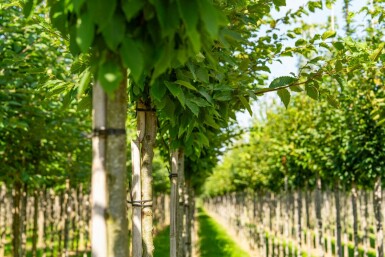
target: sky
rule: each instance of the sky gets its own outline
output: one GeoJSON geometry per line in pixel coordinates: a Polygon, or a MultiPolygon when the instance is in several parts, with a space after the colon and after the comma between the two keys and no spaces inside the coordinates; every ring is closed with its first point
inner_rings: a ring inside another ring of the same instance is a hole
{"type": "MultiPolygon", "coordinates": [[[[281,102],[274,91],[266,94],[252,105],[253,117],[251,117],[247,111],[237,114],[237,118],[238,122],[241,127],[249,127],[253,118],[260,117],[272,101],[281,102]]],[[[336,32],[339,34],[344,33],[340,30],[344,27],[342,11],[343,0],[337,0],[332,11],[325,8],[327,10],[318,10],[305,18],[305,22],[310,23],[325,24],[332,13],[334,13],[336,28],[341,28],[336,32]]],[[[281,59],[282,63],[283,64],[276,62],[269,66],[272,73],[269,81],[277,77],[288,75],[292,72],[297,73],[297,59],[295,58],[286,57],[281,59]]],[[[272,16],[277,18],[282,17],[290,9],[296,10],[297,9],[308,2],[308,0],[286,0],[287,6],[278,12],[274,11],[272,16]]],[[[366,1],[352,0],[351,11],[357,12],[362,8],[366,1]]],[[[355,21],[365,23],[363,15],[359,15],[354,18],[355,21]]],[[[281,31],[287,30],[294,27],[285,26],[287,27],[281,27],[281,31]]],[[[288,43],[288,45],[295,43],[293,41],[288,43]]]]}

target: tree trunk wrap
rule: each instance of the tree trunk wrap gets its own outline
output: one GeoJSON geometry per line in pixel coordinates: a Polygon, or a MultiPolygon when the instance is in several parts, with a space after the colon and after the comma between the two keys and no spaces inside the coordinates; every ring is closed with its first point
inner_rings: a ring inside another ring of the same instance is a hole
{"type": "Polygon", "coordinates": [[[153,196],[152,191],[152,179],[153,181],[152,172],[152,159],[153,161],[155,143],[157,128],[157,121],[155,112],[151,110],[151,105],[146,103],[145,124],[145,134],[143,140],[141,152],[141,160],[142,165],[141,170],[142,201],[147,201],[142,209],[142,228],[143,246],[144,250],[143,253],[143,257],[152,257],[154,249],[153,236],[153,224],[152,201],[153,196]]]}
{"type": "Polygon", "coordinates": [[[381,176],[376,177],[375,185],[373,194],[374,200],[374,210],[376,226],[376,257],[380,257],[384,256],[383,245],[383,238],[382,217],[382,191],[381,180],[381,176]]]}
{"type": "Polygon", "coordinates": [[[170,257],[177,257],[177,216],[178,194],[178,181],[176,176],[178,175],[178,152],[176,151],[172,153],[171,160],[171,184],[170,207],[170,257]]]}
{"type": "MultiPolygon", "coordinates": [[[[108,202],[107,199],[107,173],[105,165],[106,143],[106,138],[102,136],[93,136],[92,141],[93,154],[92,167],[92,185],[91,192],[92,212],[91,237],[92,257],[107,257],[107,225],[105,217],[108,202]]],[[[107,128],[106,114],[107,96],[98,82],[93,85],[93,129],[103,130],[107,128]]]]}
{"type": "MultiPolygon", "coordinates": [[[[140,145],[143,139],[145,130],[145,112],[141,111],[137,111],[137,134],[135,139],[131,143],[132,172],[132,200],[137,203],[140,203],[142,199],[141,186],[141,160],[140,145]]],[[[140,204],[133,205],[132,222],[132,252],[133,256],[142,256],[143,252],[142,237],[142,209],[140,204]]],[[[144,108],[140,103],[137,107],[144,109],[144,108]]]]}

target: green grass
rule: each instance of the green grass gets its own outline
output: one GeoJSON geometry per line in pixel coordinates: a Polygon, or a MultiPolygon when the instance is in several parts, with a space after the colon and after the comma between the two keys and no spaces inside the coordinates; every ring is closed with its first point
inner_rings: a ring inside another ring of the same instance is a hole
{"type": "Polygon", "coordinates": [[[198,213],[199,229],[198,233],[199,237],[199,248],[201,257],[251,257],[247,253],[242,250],[232,239],[227,233],[225,229],[223,228],[205,213],[202,208],[198,208],[198,213]]]}
{"type": "Polygon", "coordinates": [[[154,244],[155,248],[154,253],[154,257],[164,257],[169,256],[170,252],[170,241],[169,237],[170,233],[170,229],[168,225],[167,227],[159,232],[154,239],[154,244]]]}

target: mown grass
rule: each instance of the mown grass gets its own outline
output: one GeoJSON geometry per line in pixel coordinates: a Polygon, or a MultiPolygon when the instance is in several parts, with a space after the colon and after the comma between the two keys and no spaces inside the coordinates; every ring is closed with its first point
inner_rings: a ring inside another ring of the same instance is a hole
{"type": "Polygon", "coordinates": [[[199,237],[199,249],[201,257],[251,257],[247,253],[242,250],[232,239],[228,234],[224,228],[223,228],[205,213],[202,208],[198,208],[198,215],[199,229],[198,233],[199,237]]]}
{"type": "Polygon", "coordinates": [[[168,225],[167,227],[160,231],[159,232],[154,239],[154,244],[155,248],[154,253],[154,257],[164,257],[169,256],[170,252],[170,242],[169,238],[170,232],[170,228],[168,225]]]}

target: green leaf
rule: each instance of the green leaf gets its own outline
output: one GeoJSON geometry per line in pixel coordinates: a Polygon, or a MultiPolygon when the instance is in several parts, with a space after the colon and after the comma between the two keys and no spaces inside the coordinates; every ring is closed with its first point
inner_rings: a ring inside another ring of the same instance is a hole
{"type": "Polygon", "coordinates": [[[338,60],[339,61],[336,61],[335,67],[336,71],[341,71],[343,68],[342,62],[338,60]]]}
{"type": "Polygon", "coordinates": [[[187,107],[192,111],[192,112],[197,118],[199,114],[199,106],[193,102],[189,99],[187,97],[186,102],[187,107]]]}
{"type": "Polygon", "coordinates": [[[252,116],[252,109],[251,109],[249,101],[247,101],[247,100],[244,96],[240,95],[238,96],[242,104],[248,111],[251,116],[252,116]]]}
{"type": "Polygon", "coordinates": [[[199,11],[199,9],[197,5],[197,1],[196,1],[177,0],[178,10],[179,10],[179,14],[182,18],[183,21],[186,26],[187,30],[188,33],[192,31],[196,31],[197,26],[199,18],[201,15],[199,11]]]}
{"type": "Polygon", "coordinates": [[[344,50],[344,48],[345,48],[343,43],[339,41],[335,42],[332,43],[335,49],[340,50],[344,50]]]}
{"type": "Polygon", "coordinates": [[[198,91],[193,85],[186,81],[180,80],[178,80],[173,83],[175,83],[183,86],[194,91],[198,91]]]}
{"type": "Polygon", "coordinates": [[[322,39],[325,40],[329,38],[337,36],[336,35],[336,31],[327,31],[322,34],[322,39]]]}
{"type": "Polygon", "coordinates": [[[299,39],[295,42],[295,46],[297,47],[301,46],[306,45],[307,41],[303,39],[299,39]]]}
{"type": "Polygon", "coordinates": [[[155,7],[158,20],[161,27],[161,28],[162,37],[173,36],[178,29],[180,21],[180,18],[178,14],[178,9],[177,5],[175,1],[170,1],[167,5],[165,2],[156,0],[158,1],[152,1],[152,3],[155,7]]]}
{"type": "Polygon", "coordinates": [[[308,96],[315,100],[318,100],[319,98],[319,92],[317,88],[311,85],[305,85],[305,90],[308,96]]]}
{"type": "Polygon", "coordinates": [[[122,71],[120,65],[116,62],[110,59],[108,59],[100,64],[99,63],[99,68],[97,74],[97,79],[100,83],[103,89],[110,95],[118,88],[120,84],[123,79],[123,76],[122,71]]]}
{"type": "Polygon", "coordinates": [[[178,98],[179,101],[183,107],[185,107],[186,101],[185,95],[184,95],[183,91],[177,84],[166,81],[164,82],[167,87],[173,96],[178,98]]]}
{"type": "Polygon", "coordinates": [[[85,91],[85,90],[90,83],[91,79],[91,72],[89,68],[87,68],[82,74],[79,85],[77,94],[78,98],[82,96],[85,91]]]}
{"type": "Polygon", "coordinates": [[[170,68],[170,64],[172,56],[171,54],[173,46],[169,43],[170,44],[160,46],[158,50],[160,52],[159,57],[156,62],[154,66],[154,71],[152,75],[152,81],[153,81],[159,76],[163,73],[169,68],[170,68]]]}
{"type": "Polygon", "coordinates": [[[204,123],[211,127],[215,129],[219,129],[220,127],[215,121],[212,115],[208,114],[206,114],[204,119],[204,123]]]}
{"type": "Polygon", "coordinates": [[[23,3],[23,15],[27,18],[29,18],[32,13],[34,8],[36,5],[36,0],[27,0],[27,1],[23,3]]]}
{"type": "Polygon", "coordinates": [[[373,61],[377,61],[377,60],[381,53],[385,45],[384,41],[383,43],[380,44],[378,48],[374,51],[370,57],[371,60],[373,61]]]}
{"type": "Polygon", "coordinates": [[[199,32],[196,29],[187,31],[189,38],[191,43],[193,47],[195,53],[198,53],[200,51],[201,47],[201,43],[200,36],[199,32]]]}
{"type": "Polygon", "coordinates": [[[81,53],[81,51],[76,41],[76,34],[77,34],[76,30],[76,26],[74,25],[72,26],[71,26],[69,34],[70,34],[70,42],[69,49],[72,55],[76,56],[81,53]]]}
{"type": "Polygon", "coordinates": [[[273,2],[276,7],[285,6],[286,6],[286,0],[273,0],[273,2]]]}
{"type": "Polygon", "coordinates": [[[213,5],[211,1],[205,0],[202,0],[198,1],[200,13],[201,13],[201,18],[203,21],[205,25],[207,31],[211,37],[212,39],[217,38],[219,29],[219,24],[217,11],[215,7],[213,5]]]}
{"type": "Polygon", "coordinates": [[[86,53],[89,49],[94,39],[94,33],[95,33],[93,21],[92,21],[91,17],[87,11],[86,13],[84,13],[78,18],[76,26],[76,42],[83,53],[86,53]]]}
{"type": "Polygon", "coordinates": [[[77,109],[80,111],[88,109],[88,110],[92,108],[92,99],[91,95],[87,95],[87,96],[80,98],[82,99],[78,102],[77,107],[77,109]]]}
{"type": "Polygon", "coordinates": [[[162,102],[164,96],[167,90],[167,88],[164,84],[157,81],[150,87],[151,96],[154,96],[154,98],[161,102],[162,102]]]}
{"type": "Polygon", "coordinates": [[[124,0],[126,1],[122,1],[122,8],[125,15],[126,19],[128,22],[137,15],[144,6],[146,2],[142,0],[124,0]]]}
{"type": "Polygon", "coordinates": [[[103,37],[107,45],[112,51],[116,51],[118,46],[123,40],[125,33],[125,20],[121,15],[117,15],[115,14],[104,28],[102,32],[103,37]]]}
{"type": "Polygon", "coordinates": [[[201,144],[207,147],[209,147],[210,144],[208,139],[205,135],[201,133],[197,133],[196,135],[197,135],[199,142],[203,143],[201,144]]]}
{"type": "Polygon", "coordinates": [[[205,91],[204,90],[200,90],[199,93],[211,104],[213,104],[213,100],[211,96],[205,91]]]}
{"type": "Polygon", "coordinates": [[[130,75],[132,75],[133,79],[137,82],[139,81],[142,75],[144,67],[144,57],[138,43],[128,37],[125,37],[122,43],[122,45],[120,49],[120,54],[122,58],[124,64],[126,68],[130,69],[130,75]]]}
{"type": "Polygon", "coordinates": [[[206,83],[210,82],[209,81],[209,77],[208,70],[205,68],[201,67],[197,69],[196,74],[197,77],[199,81],[206,83]]]}
{"type": "Polygon", "coordinates": [[[296,81],[297,79],[295,77],[287,76],[284,76],[276,78],[270,83],[269,88],[275,88],[285,86],[290,84],[296,81]]]}
{"type": "Polygon", "coordinates": [[[339,102],[336,100],[336,98],[331,95],[328,95],[327,98],[328,103],[332,106],[336,108],[339,108],[340,106],[339,102]]]}
{"type": "Polygon", "coordinates": [[[74,0],[72,1],[73,3],[73,7],[75,12],[79,15],[82,7],[84,5],[85,1],[86,0],[74,0]]]}
{"type": "Polygon", "coordinates": [[[98,25],[100,30],[103,30],[106,25],[108,25],[110,21],[114,15],[116,7],[117,1],[118,0],[111,0],[107,1],[103,0],[93,0],[91,1],[87,1],[88,12],[92,15],[91,16],[92,20],[98,25]]]}
{"type": "Polygon", "coordinates": [[[284,104],[286,108],[287,109],[290,102],[290,98],[291,98],[290,92],[286,89],[281,89],[277,91],[277,93],[281,100],[284,104]]]}
{"type": "Polygon", "coordinates": [[[289,87],[291,91],[296,92],[302,92],[303,90],[300,86],[296,85],[292,86],[289,87]]]}

